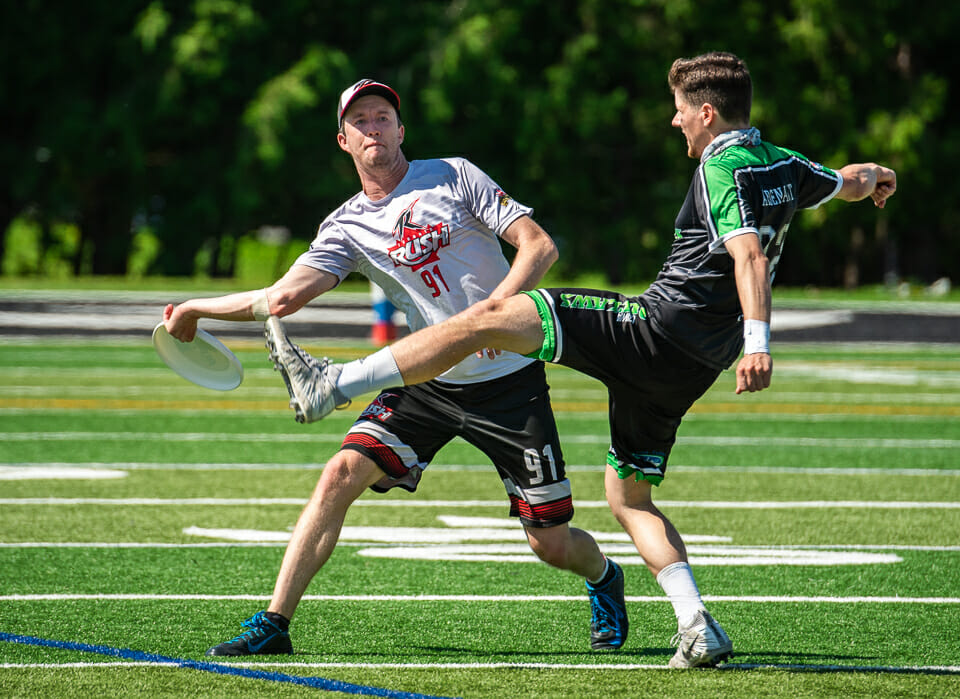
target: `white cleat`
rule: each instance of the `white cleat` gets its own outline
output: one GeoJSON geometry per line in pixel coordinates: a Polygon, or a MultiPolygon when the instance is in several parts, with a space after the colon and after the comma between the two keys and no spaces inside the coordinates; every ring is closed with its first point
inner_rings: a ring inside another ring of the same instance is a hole
{"type": "Polygon", "coordinates": [[[733,645],[727,634],[707,611],[698,611],[690,625],[679,628],[671,643],[679,646],[669,664],[669,668],[685,668],[714,667],[721,662],[733,656],[733,645]]]}
{"type": "Polygon", "coordinates": [[[338,407],[346,407],[351,402],[336,388],[336,382],[341,370],[340,365],[330,363],[326,357],[319,361],[289,341],[278,316],[270,316],[265,324],[266,347],[276,370],[280,371],[290,396],[290,407],[296,412],[296,422],[310,423],[321,419],[338,407]]]}

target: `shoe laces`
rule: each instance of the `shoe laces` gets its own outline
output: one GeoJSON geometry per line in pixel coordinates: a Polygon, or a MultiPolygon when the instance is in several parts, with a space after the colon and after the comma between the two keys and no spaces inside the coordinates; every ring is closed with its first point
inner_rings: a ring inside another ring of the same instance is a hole
{"type": "Polygon", "coordinates": [[[682,643],[686,641],[689,647],[692,647],[699,637],[703,635],[709,624],[702,629],[695,623],[679,629],[670,641],[671,645],[679,647],[682,643]]]}
{"type": "Polygon", "coordinates": [[[243,640],[247,640],[263,633],[263,626],[274,626],[270,620],[266,618],[263,612],[259,612],[248,619],[241,622],[241,626],[248,629],[229,641],[231,643],[243,640]]]}
{"type": "Polygon", "coordinates": [[[610,623],[612,618],[607,609],[602,604],[600,594],[594,592],[590,597],[592,617],[593,622],[598,631],[615,630],[614,626],[610,623]]]}

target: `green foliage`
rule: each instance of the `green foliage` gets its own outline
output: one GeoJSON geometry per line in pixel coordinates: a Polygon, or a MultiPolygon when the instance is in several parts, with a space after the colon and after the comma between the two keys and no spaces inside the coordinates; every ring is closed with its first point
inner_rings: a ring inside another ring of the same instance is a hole
{"type": "Polygon", "coordinates": [[[3,260],[2,270],[4,275],[18,276],[35,274],[39,272],[42,253],[40,244],[41,228],[37,223],[24,219],[18,219],[12,222],[6,233],[5,248],[7,252],[3,260]]]}
{"type": "Polygon", "coordinates": [[[133,238],[130,258],[127,265],[127,275],[132,279],[141,279],[150,273],[162,247],[162,242],[150,228],[144,227],[136,231],[133,238]]]}
{"type": "Polygon", "coordinates": [[[268,241],[261,235],[249,234],[238,239],[236,250],[236,264],[234,276],[240,286],[246,288],[253,288],[270,285],[283,274],[303,251],[304,245],[298,241],[288,241],[286,235],[282,240],[268,241]]]}
{"type": "MultiPolygon", "coordinates": [[[[673,107],[664,76],[674,58],[716,49],[734,50],[747,60],[755,80],[754,122],[766,137],[831,166],[866,160],[888,163],[898,170],[901,190],[882,213],[863,203],[798,214],[778,276],[779,283],[829,285],[875,283],[891,278],[960,278],[960,200],[952,171],[960,153],[960,136],[949,117],[957,103],[954,40],[960,5],[925,3],[923,11],[900,0],[874,0],[866,5],[809,0],[772,4],[754,0],[580,0],[566,3],[469,1],[449,3],[252,3],[245,0],[143,0],[129,4],[98,1],[69,5],[34,2],[2,9],[4,77],[0,82],[8,135],[0,145],[0,230],[20,215],[76,226],[80,241],[55,253],[77,270],[124,275],[141,242],[132,233],[144,219],[162,244],[150,271],[185,274],[234,275],[239,238],[263,226],[285,226],[303,246],[326,214],[358,189],[352,164],[335,144],[334,109],[340,90],[361,76],[390,81],[402,94],[408,158],[466,155],[519,200],[529,204],[562,248],[557,272],[565,276],[599,273],[610,283],[634,283],[655,276],[672,241],[673,222],[694,168],[670,122],[673,107]]],[[[41,262],[10,258],[3,269],[41,269],[41,262]]],[[[40,235],[41,257],[56,240],[40,235]]]]}

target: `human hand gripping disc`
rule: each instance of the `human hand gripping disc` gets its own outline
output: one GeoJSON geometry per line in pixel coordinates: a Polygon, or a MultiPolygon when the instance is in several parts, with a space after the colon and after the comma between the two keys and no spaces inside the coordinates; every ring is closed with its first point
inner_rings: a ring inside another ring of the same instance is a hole
{"type": "Polygon", "coordinates": [[[237,388],[243,380],[243,368],[238,358],[221,342],[206,330],[198,329],[194,340],[190,342],[183,342],[170,335],[162,321],[154,329],[152,340],[155,350],[165,364],[181,377],[200,386],[214,390],[227,391],[237,388]]]}

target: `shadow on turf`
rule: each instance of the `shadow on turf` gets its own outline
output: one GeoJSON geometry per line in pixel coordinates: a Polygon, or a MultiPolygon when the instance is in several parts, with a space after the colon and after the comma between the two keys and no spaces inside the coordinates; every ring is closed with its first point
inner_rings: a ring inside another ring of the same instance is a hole
{"type": "MultiPolygon", "coordinates": [[[[828,654],[821,655],[806,653],[740,652],[735,655],[734,659],[754,660],[756,662],[727,662],[715,669],[726,671],[739,671],[763,669],[782,670],[806,673],[852,673],[901,674],[941,676],[960,676],[960,671],[950,668],[919,668],[866,665],[877,657],[828,654]]],[[[435,660],[463,660],[465,656],[473,659],[480,658],[487,663],[540,663],[559,658],[574,658],[578,659],[602,657],[614,662],[618,660],[639,663],[657,658],[670,658],[676,653],[676,648],[642,648],[613,651],[566,651],[542,652],[520,651],[481,654],[471,649],[445,646],[414,646],[413,650],[436,656],[435,660]]],[[[375,662],[368,652],[354,653],[341,653],[337,655],[362,657],[367,662],[375,662]]]]}
{"type": "MultiPolygon", "coordinates": [[[[460,660],[465,657],[474,658],[483,658],[485,662],[508,662],[525,663],[544,662],[544,659],[567,658],[626,658],[635,661],[656,656],[672,657],[677,649],[646,648],[611,651],[594,651],[587,649],[580,651],[499,651],[495,653],[483,652],[469,648],[442,646],[411,646],[412,651],[434,656],[433,660],[460,660]]],[[[337,655],[362,657],[369,660],[371,656],[369,652],[344,652],[337,655]]]]}

